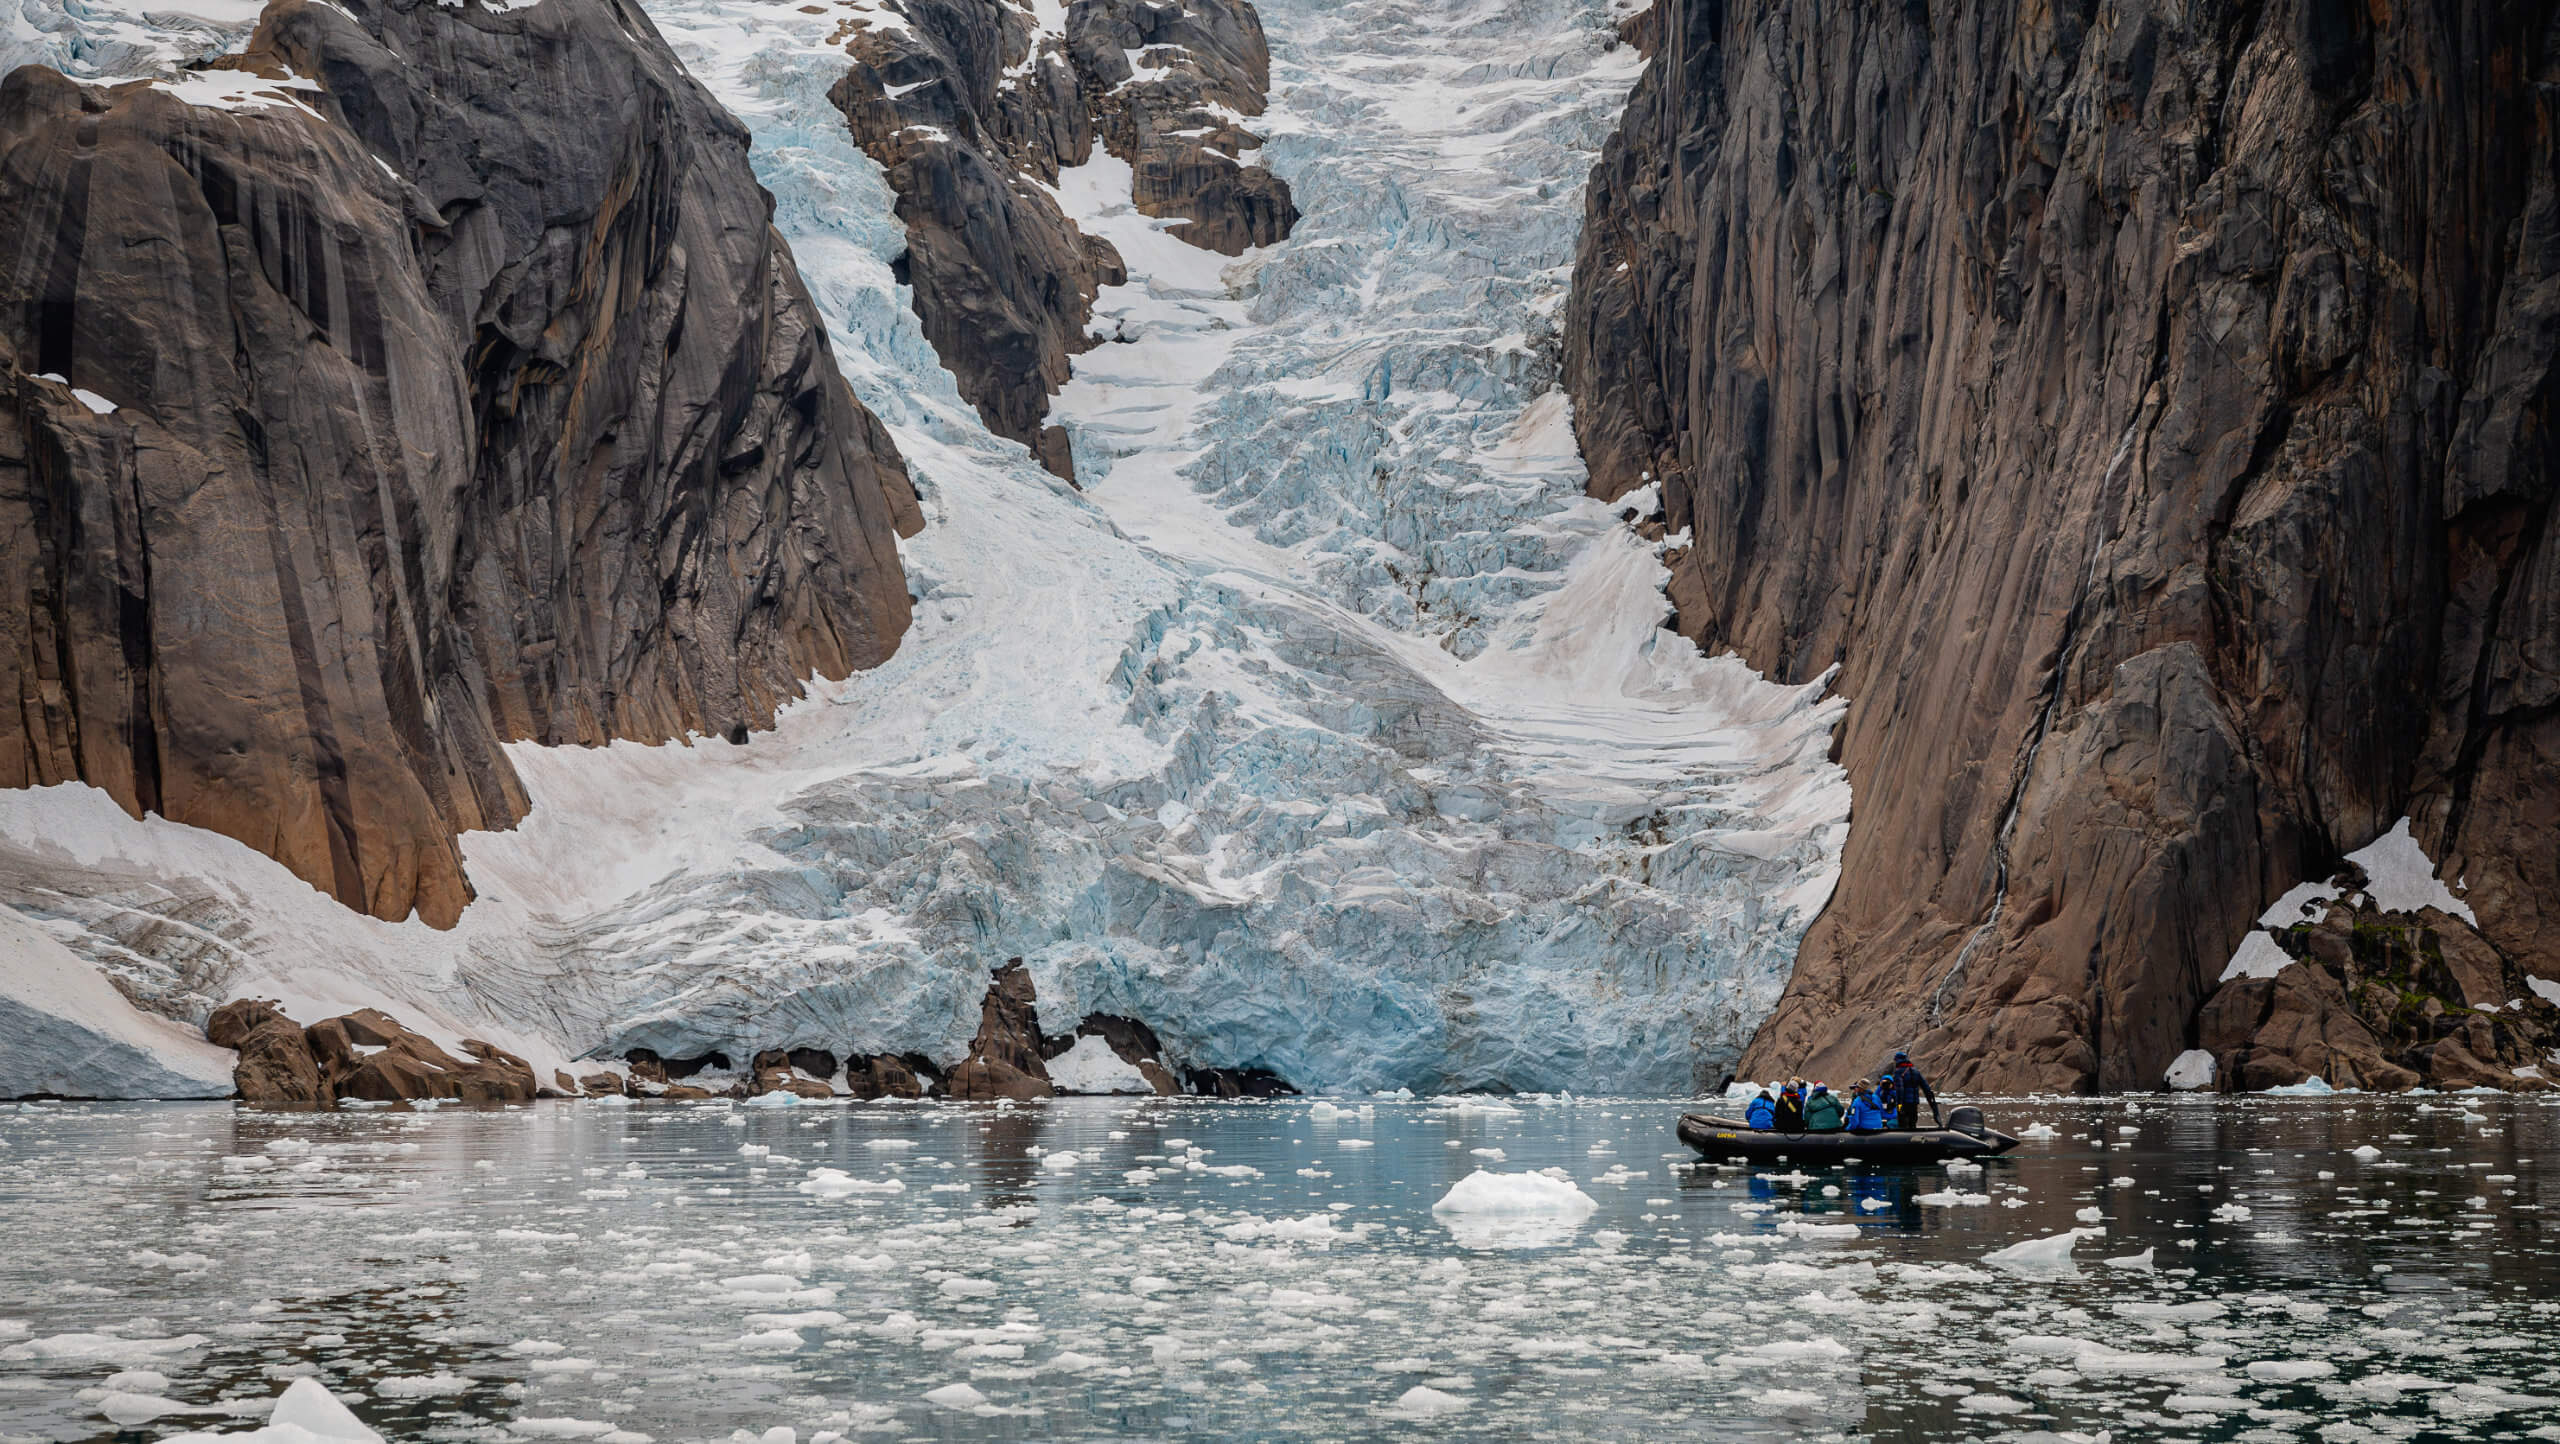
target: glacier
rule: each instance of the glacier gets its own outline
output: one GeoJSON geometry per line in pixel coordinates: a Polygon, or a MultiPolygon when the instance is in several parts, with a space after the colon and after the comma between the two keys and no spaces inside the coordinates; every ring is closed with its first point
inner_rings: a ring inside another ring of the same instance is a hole
{"type": "MultiPolygon", "coordinates": [[[[891,429],[922,491],[929,526],[902,547],[917,619],[890,662],[812,693],[751,742],[511,751],[535,805],[518,829],[463,839],[477,899],[450,932],[357,916],[238,842],[122,811],[81,785],[0,794],[0,903],[153,1015],[190,1023],[230,996],[278,997],[298,1019],[379,1005],[449,1045],[467,1033],[553,1068],[644,1047],[673,1058],[806,1043],[844,1053],[965,1054],[991,967],[1025,958],[1052,1032],[1096,1011],[1144,1019],[1183,1065],[1268,1068],[1306,1089],[1687,1091],[1716,1082],[1778,997],[1800,938],[1835,882],[1851,797],[1828,748],[1843,705],[1822,682],[1783,688],[1664,631],[1663,548],[1626,524],[1649,500],[1589,501],[1556,373],[1556,338],[1587,173],[1641,65],[1609,3],[1265,0],[1275,74],[1261,160],[1289,181],[1306,215],[1289,240],[1233,260],[1185,246],[1130,207],[1127,168],[1103,155],[1060,179],[1067,210],[1120,247],[1132,275],[1096,308],[1103,334],[1057,402],[1086,492],[983,429],[926,342],[890,265],[905,247],[884,181],[823,97],[844,66],[827,16],[749,0],[656,0],[643,8],[698,77],[752,129],[756,165],[855,390],[891,429]]],[[[45,42],[100,75],[188,58],[202,25],[155,49],[134,37],[161,13],[61,0],[45,42]]]]}

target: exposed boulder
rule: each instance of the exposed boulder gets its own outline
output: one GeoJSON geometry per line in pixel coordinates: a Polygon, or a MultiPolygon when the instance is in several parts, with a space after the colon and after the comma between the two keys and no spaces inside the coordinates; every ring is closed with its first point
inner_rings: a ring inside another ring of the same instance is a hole
{"type": "Polygon", "coordinates": [[[207,1040],[238,1052],[233,1081],[242,1101],[263,1105],[316,1105],[335,1097],[324,1092],[319,1066],[303,1029],[286,1017],[275,1003],[242,999],[217,1008],[207,1021],[207,1040]]]}
{"type": "Polygon", "coordinates": [[[476,1103],[525,1102],[535,1098],[539,1084],[526,1061],[480,1040],[460,1040],[467,1058],[460,1058],[379,1010],[366,1009],[299,1028],[272,1002],[239,1000],[217,1009],[207,1023],[207,1039],[240,1053],[234,1080],[242,1099],[251,1103],[328,1106],[343,1098],[388,1102],[434,1099],[476,1103]]]}
{"type": "Polygon", "coordinates": [[[2503,958],[2463,921],[2431,908],[2412,913],[2386,912],[2368,906],[2334,905],[2316,922],[2272,930],[2271,937],[2292,961],[2268,977],[2239,977],[2221,985],[2198,1013],[2195,1046],[2215,1055],[2217,1083],[2227,1091],[2254,1091],[2319,1077],[2336,1086],[2390,1091],[2414,1086],[2542,1090],[2551,1052],[2560,1042],[2560,1008],[2533,992],[2525,972],[2503,958]]]}
{"type": "Polygon", "coordinates": [[[765,726],[812,672],[835,677],[888,657],[909,619],[895,536],[922,525],[910,482],[884,430],[851,396],[747,160],[747,133],[689,77],[638,9],[607,0],[488,7],[387,0],[274,0],[247,49],[188,83],[256,103],[194,104],[157,82],[91,88],[31,65],[0,80],[0,213],[10,217],[10,262],[0,265],[0,697],[0,787],[88,781],[124,805],[240,838],[355,909],[449,927],[470,898],[455,835],[515,823],[529,802],[501,744],[671,740],[765,726]]]}
{"type": "Polygon", "coordinates": [[[1024,1101],[1052,1096],[1055,1091],[1044,1066],[1043,1039],[1036,1020],[1034,984],[1019,958],[996,970],[982,1005],[982,1021],[967,1058],[948,1075],[947,1095],[962,1100],[1014,1099],[1024,1101]]]}
{"type": "Polygon", "coordinates": [[[820,1080],[834,1073],[834,1057],[817,1050],[795,1048],[766,1050],[757,1054],[752,1064],[746,1094],[750,1097],[776,1091],[786,1091],[803,1098],[828,1099],[836,1096],[831,1084],[820,1080]],[[800,1060],[805,1057],[813,1063],[822,1057],[828,1066],[822,1074],[815,1069],[804,1069],[800,1060]],[[817,1077],[804,1076],[804,1073],[818,1073],[817,1077]]]}
{"type": "Polygon", "coordinates": [[[1126,281],[1122,260],[1106,241],[1085,235],[1063,214],[1055,194],[1061,168],[1086,163],[1097,140],[1132,167],[1135,205],[1145,214],[1185,220],[1174,235],[1227,255],[1284,237],[1298,215],[1283,181],[1241,158],[1262,142],[1235,121],[1263,111],[1269,60],[1258,18],[1245,0],[1078,0],[1065,11],[1063,31],[1043,29],[1033,10],[975,0],[907,0],[899,24],[850,20],[844,33],[854,65],[830,92],[856,142],[886,170],[910,244],[898,277],[911,286],[925,335],[991,430],[1025,443],[1054,474],[1074,479],[1064,431],[1043,425],[1050,398],[1069,377],[1069,358],[1095,343],[1087,333],[1096,289],[1126,281]]]}
{"type": "Polygon", "coordinates": [[[616,1096],[628,1096],[631,1091],[623,1076],[607,1070],[602,1070],[579,1076],[576,1080],[576,1090],[593,1097],[616,1096]]]}
{"type": "Polygon", "coordinates": [[[854,1056],[845,1066],[846,1091],[856,1099],[875,1099],[885,1097],[916,1099],[927,1095],[926,1085],[909,1063],[895,1055],[854,1056]]]}
{"type": "MultiPolygon", "coordinates": [[[[1832,673],[1851,704],[1836,748],[1858,794],[1839,884],[1739,1071],[1856,1072],[1911,1044],[1946,1084],[2001,1091],[2149,1088],[2185,1045],[2199,1007],[2261,908],[2407,817],[2446,878],[2465,877],[2488,944],[2560,977],[2560,454],[2552,428],[2560,337],[2560,55],[2548,5],[2495,0],[2460,8],[2271,3],[1829,5],[1663,0],[1634,33],[1655,52],[1591,181],[1566,332],[1566,379],[1594,493],[1610,499],[1656,484],[1667,528],[1692,534],[1668,584],[1680,631],[1791,684],[1832,673]]],[[[2331,1037],[2308,979],[2262,991],[2312,1039],[2331,1037]]]]}

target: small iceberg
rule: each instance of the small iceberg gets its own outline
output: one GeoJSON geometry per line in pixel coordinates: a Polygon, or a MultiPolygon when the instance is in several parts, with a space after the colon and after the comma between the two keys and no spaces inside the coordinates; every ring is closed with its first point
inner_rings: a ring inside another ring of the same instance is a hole
{"type": "Polygon", "coordinates": [[[1983,1261],[2015,1272],[2053,1274],[2077,1272],[2072,1256],[2072,1248],[2082,1238],[2102,1237],[2106,1231],[2102,1226],[2072,1229],[2057,1235],[2027,1240],[1985,1255],[1983,1261]]]}
{"type": "Polygon", "coordinates": [[[1471,1247],[1538,1247],[1564,1242],[1597,1210],[1596,1201],[1569,1180],[1539,1173],[1510,1174],[1479,1169],[1454,1185],[1433,1207],[1433,1214],[1461,1244],[1471,1247]]]}

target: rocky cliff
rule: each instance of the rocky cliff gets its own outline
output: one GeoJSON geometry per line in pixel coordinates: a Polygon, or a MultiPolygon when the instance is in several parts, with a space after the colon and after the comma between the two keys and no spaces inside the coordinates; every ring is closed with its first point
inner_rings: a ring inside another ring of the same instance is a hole
{"type": "Polygon", "coordinates": [[[1577,426],[1600,495],[1658,495],[1665,526],[1692,538],[1671,585],[1681,630],[1789,681],[1837,673],[1851,706],[1837,745],[1858,797],[1840,885],[1743,1068],[1847,1073],[1913,1043],[1946,1081],[1978,1088],[2147,1088],[2198,1035],[2198,1012],[2262,908],[2407,817],[2508,971],[2560,977],[2560,560],[2552,421],[2560,330],[2560,20],[2543,4],[2127,1],[1872,7],[1666,0],[1631,29],[1655,54],[1591,186],[1566,348],[1577,426]]]}
{"type": "Polygon", "coordinates": [[[126,806],[239,837],[356,909],[450,925],[470,896],[453,836],[518,820],[527,800],[500,744],[658,740],[763,727],[811,672],[838,676],[888,655],[909,616],[894,535],[921,527],[915,495],[887,434],[849,393],[747,160],[747,133],[682,71],[644,14],[624,0],[561,0],[504,10],[417,0],[276,1],[243,54],[173,79],[91,87],[30,65],[0,89],[0,578],[0,786],[88,781],[126,806]]]}
{"type": "Polygon", "coordinates": [[[1060,205],[1060,170],[1093,160],[1095,143],[1130,168],[1134,204],[1144,214],[1172,221],[1178,237],[1228,256],[1284,237],[1298,216],[1284,181],[1243,159],[1262,143],[1241,122],[1264,111],[1269,57],[1259,19],[1245,0],[1078,0],[1066,7],[987,0],[905,0],[898,11],[862,7],[838,31],[855,63],[831,93],[862,149],[886,169],[911,246],[901,269],[926,334],[990,430],[1032,446],[1052,472],[1073,478],[1064,432],[1042,425],[1050,399],[1069,376],[1069,357],[1096,344],[1088,332],[1096,290],[1128,279],[1109,242],[1083,234],[1060,205]]]}

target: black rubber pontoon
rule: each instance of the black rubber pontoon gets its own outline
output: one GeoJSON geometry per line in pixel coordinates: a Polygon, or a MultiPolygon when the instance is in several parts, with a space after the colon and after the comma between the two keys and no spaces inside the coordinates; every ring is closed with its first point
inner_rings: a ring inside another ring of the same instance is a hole
{"type": "Polygon", "coordinates": [[[1948,1126],[1926,1130],[1787,1132],[1751,1129],[1743,1120],[1700,1114],[1682,1115],[1676,1129],[1679,1139],[1707,1158],[1767,1161],[1831,1162],[1853,1160],[1877,1163],[1922,1163],[2002,1154],[2017,1146],[2019,1139],[1985,1126],[1978,1109],[1960,1106],[1948,1114],[1948,1126]]]}

